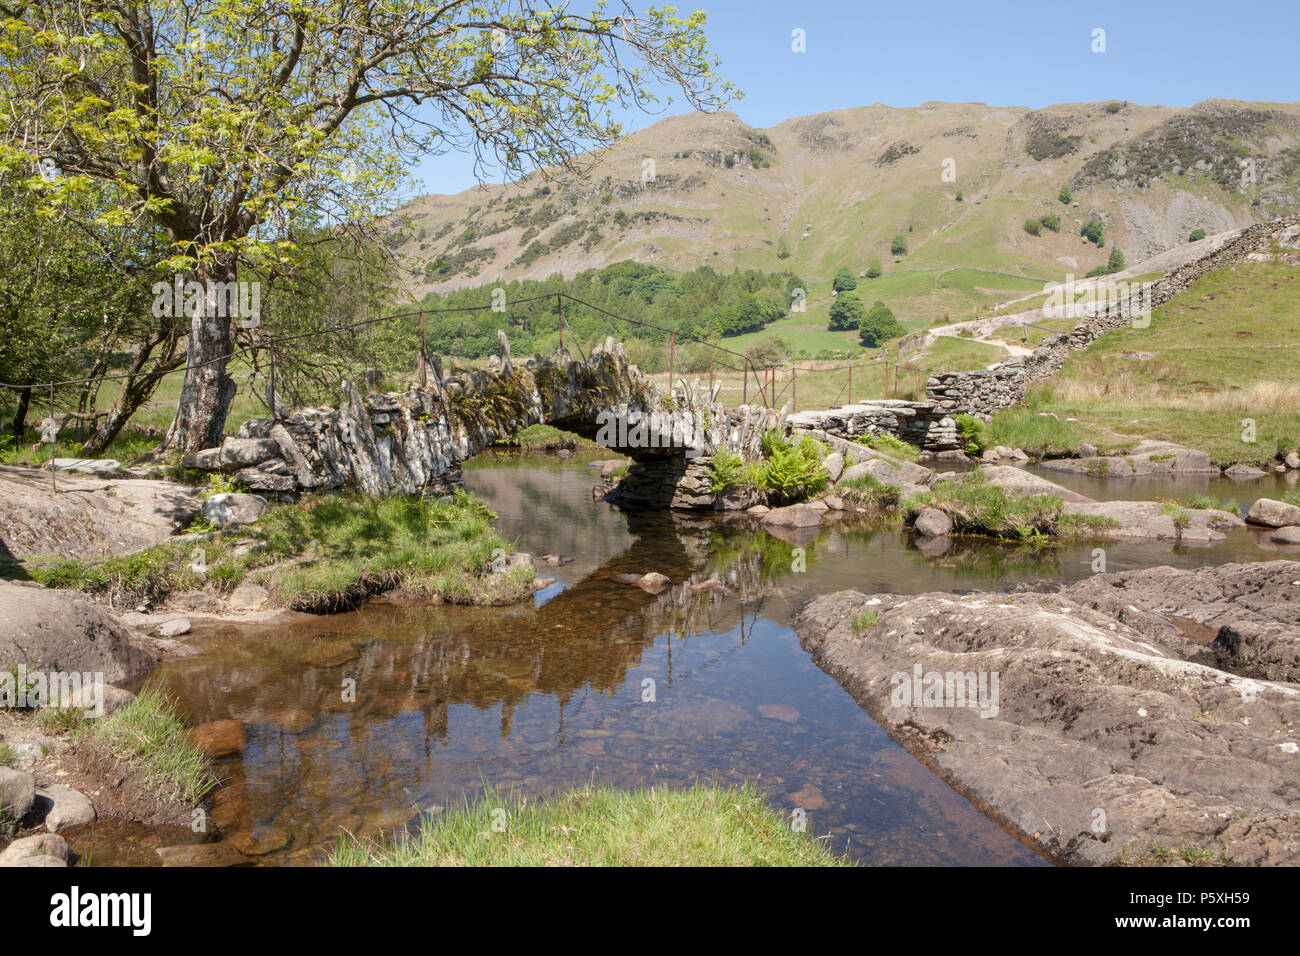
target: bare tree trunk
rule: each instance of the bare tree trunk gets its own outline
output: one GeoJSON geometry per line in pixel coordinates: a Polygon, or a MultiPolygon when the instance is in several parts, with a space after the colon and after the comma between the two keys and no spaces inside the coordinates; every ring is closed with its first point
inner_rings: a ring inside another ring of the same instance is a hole
{"type": "Polygon", "coordinates": [[[225,371],[233,348],[232,322],[234,318],[227,306],[232,299],[222,294],[222,284],[235,281],[236,272],[232,262],[202,263],[185,279],[197,281],[205,287],[200,306],[191,317],[186,374],[174,420],[159,449],[192,452],[220,445],[229,407],[236,392],[236,383],[225,371]]]}
{"type": "Polygon", "coordinates": [[[15,439],[21,440],[24,434],[26,426],[26,419],[30,406],[32,388],[24,388],[20,391],[19,400],[12,424],[12,433],[15,439]]]}

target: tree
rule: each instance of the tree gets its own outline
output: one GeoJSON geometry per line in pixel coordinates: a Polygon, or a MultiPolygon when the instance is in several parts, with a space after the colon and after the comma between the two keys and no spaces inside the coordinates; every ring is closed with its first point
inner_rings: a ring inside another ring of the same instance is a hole
{"type": "Polygon", "coordinates": [[[839,293],[853,290],[857,288],[857,278],[852,271],[845,267],[841,267],[837,272],[833,278],[832,287],[835,292],[839,293]]]}
{"type": "Polygon", "coordinates": [[[1072,193],[1068,185],[1062,185],[1058,194],[1058,200],[1062,203],[1068,205],[1073,201],[1072,193]]]}
{"type": "Polygon", "coordinates": [[[895,317],[893,312],[882,301],[877,300],[860,323],[860,341],[863,346],[869,348],[876,348],[888,340],[902,335],[905,330],[895,317]]]}
{"type": "Polygon", "coordinates": [[[650,108],[653,82],[680,88],[693,108],[715,111],[736,93],[713,72],[717,62],[703,34],[704,13],[679,18],[672,9],[573,12],[532,0],[431,4],[416,0],[303,5],[299,0],[199,0],[180,6],[156,0],[111,4],[62,1],[1,6],[6,48],[0,60],[0,145],[29,162],[52,161],[62,173],[48,198],[56,205],[97,182],[109,194],[119,221],[148,217],[166,230],[172,245],[165,265],[201,290],[189,319],[188,368],[175,419],[163,445],[189,451],[219,444],[235,386],[226,369],[235,342],[229,298],[241,267],[292,254],[290,227],[367,220],[391,203],[402,170],[419,155],[455,147],[473,150],[477,170],[494,160],[505,174],[585,168],[576,156],[619,138],[615,107],[650,108]]]}
{"type": "Polygon", "coordinates": [[[1114,247],[1110,254],[1107,265],[1107,273],[1114,273],[1123,270],[1126,266],[1126,260],[1124,255],[1118,247],[1114,247]]]}
{"type": "Polygon", "coordinates": [[[1080,235],[1086,239],[1093,242],[1100,248],[1104,245],[1103,227],[1100,223],[1094,220],[1089,220],[1081,226],[1080,235]]]}
{"type": "Polygon", "coordinates": [[[1032,236],[1040,236],[1042,223],[1040,219],[1026,219],[1023,225],[1024,231],[1032,236]]]}
{"type": "Polygon", "coordinates": [[[836,297],[829,310],[829,330],[834,331],[852,330],[858,328],[865,313],[865,308],[861,299],[854,292],[843,292],[836,297]]]}
{"type": "Polygon", "coordinates": [[[880,257],[872,257],[867,264],[866,273],[867,278],[872,279],[880,277],[883,272],[880,257]]]}
{"type": "Polygon", "coordinates": [[[906,254],[908,250],[906,239],[902,233],[897,233],[891,241],[891,253],[896,256],[900,256],[906,254]]]}

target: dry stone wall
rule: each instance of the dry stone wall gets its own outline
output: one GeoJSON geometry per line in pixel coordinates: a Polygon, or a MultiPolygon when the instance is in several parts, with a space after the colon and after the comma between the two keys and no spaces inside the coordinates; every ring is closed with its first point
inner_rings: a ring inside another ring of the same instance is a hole
{"type": "Polygon", "coordinates": [[[1085,314],[1070,332],[1048,337],[1030,355],[1011,358],[988,369],[942,373],[927,380],[926,395],[937,408],[948,414],[965,413],[988,419],[996,410],[1021,404],[1029,384],[1057,375],[1071,350],[1081,350],[1106,333],[1139,321],[1212,270],[1243,261],[1278,243],[1292,247],[1300,237],[1300,216],[1292,216],[1250,226],[1214,251],[1176,269],[1154,282],[1129,288],[1115,284],[1125,295],[1100,295],[1089,304],[1074,304],[1069,289],[1064,292],[1065,303],[1085,314]]]}

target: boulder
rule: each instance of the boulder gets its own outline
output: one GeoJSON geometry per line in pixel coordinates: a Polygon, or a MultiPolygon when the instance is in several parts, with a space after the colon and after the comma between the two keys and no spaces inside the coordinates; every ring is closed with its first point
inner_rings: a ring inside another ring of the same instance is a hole
{"type": "Polygon", "coordinates": [[[1272,543],[1288,545],[1300,545],[1300,526],[1296,526],[1292,525],[1279,528],[1271,535],[1269,539],[1272,543]]]}
{"type": "Polygon", "coordinates": [[[1087,503],[1092,499],[1046,479],[1020,468],[1004,465],[983,465],[979,470],[983,473],[989,484],[1023,495],[1058,495],[1065,502],[1087,503]]]}
{"type": "Polygon", "coordinates": [[[20,838],[14,841],[0,853],[0,866],[37,865],[59,865],[23,863],[22,861],[39,858],[56,860],[65,865],[71,857],[71,851],[63,837],[47,833],[20,838]]]}
{"type": "Polygon", "coordinates": [[[1068,502],[1064,509],[1065,514],[1084,515],[1109,519],[1116,524],[1110,527],[1089,529],[1089,537],[1119,540],[1156,540],[1179,541],[1185,544],[1206,544],[1222,540],[1226,537],[1225,531],[1244,526],[1242,519],[1233,513],[1215,509],[1182,509],[1187,519],[1186,525],[1180,528],[1175,516],[1167,513],[1162,503],[1147,501],[1109,501],[1105,502],[1068,502]]]}
{"type": "Polygon", "coordinates": [[[255,491],[278,493],[288,493],[295,490],[297,483],[294,477],[288,474],[274,474],[255,468],[245,468],[235,473],[234,480],[255,491]]]}
{"type": "Polygon", "coordinates": [[[791,505],[791,506],[776,508],[761,515],[761,520],[764,526],[770,526],[780,528],[803,528],[820,526],[822,522],[822,515],[818,510],[802,504],[791,505]]]}
{"type": "Polygon", "coordinates": [[[1300,451],[1292,450],[1285,455],[1284,464],[1290,469],[1300,469],[1300,451]]]}
{"type": "Polygon", "coordinates": [[[916,533],[924,537],[936,537],[949,534],[952,530],[953,525],[950,517],[942,511],[932,508],[925,508],[918,515],[913,526],[916,533]]]}
{"type": "Polygon", "coordinates": [[[256,495],[237,493],[223,493],[211,496],[203,506],[204,515],[215,525],[222,528],[234,525],[245,525],[255,523],[265,512],[268,505],[266,499],[256,495]]]}
{"type": "Polygon", "coordinates": [[[0,820],[20,821],[30,812],[35,800],[35,781],[31,774],[0,765],[0,820]]]}
{"type": "Polygon", "coordinates": [[[52,460],[56,471],[65,471],[96,475],[110,475],[117,472],[122,468],[120,462],[112,459],[95,459],[61,458],[57,457],[52,460]]]}
{"type": "Polygon", "coordinates": [[[254,582],[245,581],[236,588],[227,599],[228,606],[235,611],[247,611],[258,610],[265,606],[270,598],[269,592],[262,586],[254,582]]]}
{"type": "Polygon", "coordinates": [[[1223,474],[1228,478],[1235,480],[1251,480],[1264,477],[1269,473],[1256,467],[1238,463],[1231,466],[1224,470],[1223,474]]]}
{"type": "Polygon", "coordinates": [[[25,664],[29,670],[87,673],[102,673],[105,681],[114,684],[127,683],[147,673],[155,663],[157,650],[154,644],[92,603],[70,592],[51,590],[33,585],[0,581],[0,668],[25,664]]]}
{"type": "Polygon", "coordinates": [[[657,572],[649,572],[642,576],[636,585],[651,594],[658,594],[670,586],[671,582],[667,576],[657,572]]]}
{"type": "Polygon", "coordinates": [[[191,844],[155,848],[155,852],[164,867],[225,867],[245,864],[249,862],[231,843],[222,842],[191,844]]]}
{"type": "Polygon", "coordinates": [[[97,689],[93,686],[83,685],[74,692],[62,698],[59,703],[59,707],[89,710],[102,704],[102,711],[92,716],[105,717],[134,700],[136,695],[129,691],[109,684],[104,684],[102,703],[98,698],[97,689]]]}
{"type": "Polygon", "coordinates": [[[1300,507],[1273,499],[1265,498],[1258,498],[1249,509],[1245,519],[1247,523],[1276,528],[1296,525],[1300,525],[1300,507]]]}
{"type": "Polygon", "coordinates": [[[823,467],[828,474],[829,480],[832,484],[836,483],[840,478],[844,470],[845,465],[844,456],[838,452],[832,452],[823,461],[823,467]]]}
{"type": "Polygon", "coordinates": [[[93,803],[85,795],[66,785],[52,784],[36,790],[37,814],[43,813],[45,827],[49,832],[54,833],[88,824],[96,818],[96,813],[93,803]]]}
{"type": "Polygon", "coordinates": [[[159,636],[166,638],[174,638],[189,633],[192,626],[189,618],[179,617],[164,622],[156,629],[159,636]]]}

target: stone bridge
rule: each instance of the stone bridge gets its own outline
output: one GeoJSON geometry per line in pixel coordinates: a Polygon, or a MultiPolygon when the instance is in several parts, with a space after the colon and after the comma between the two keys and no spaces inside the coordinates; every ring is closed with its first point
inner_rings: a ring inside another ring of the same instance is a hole
{"type": "Polygon", "coordinates": [[[749,455],[757,452],[763,429],[782,425],[780,416],[760,408],[727,409],[697,384],[663,392],[628,361],[625,350],[610,337],[583,362],[565,351],[516,364],[504,333],[499,333],[499,352],[484,369],[443,371],[440,360],[434,356],[423,369],[425,385],[416,384],[403,392],[364,392],[348,381],[342,382],[343,401],[338,408],[308,408],[242,424],[238,436],[181,459],[184,467],[226,472],[255,491],[287,493],[348,487],[367,493],[448,493],[460,484],[462,464],[495,442],[537,423],[549,424],[597,442],[635,461],[624,497],[629,503],[662,506],[672,503],[677,482],[692,469],[699,471],[718,448],[749,455]]]}

